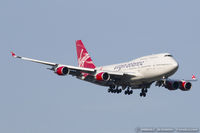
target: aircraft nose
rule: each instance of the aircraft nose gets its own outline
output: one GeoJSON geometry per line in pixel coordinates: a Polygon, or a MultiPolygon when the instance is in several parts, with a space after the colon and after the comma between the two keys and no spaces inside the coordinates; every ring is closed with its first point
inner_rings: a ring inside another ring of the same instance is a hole
{"type": "Polygon", "coordinates": [[[176,70],[178,69],[179,65],[177,61],[173,59],[173,69],[176,70]]]}

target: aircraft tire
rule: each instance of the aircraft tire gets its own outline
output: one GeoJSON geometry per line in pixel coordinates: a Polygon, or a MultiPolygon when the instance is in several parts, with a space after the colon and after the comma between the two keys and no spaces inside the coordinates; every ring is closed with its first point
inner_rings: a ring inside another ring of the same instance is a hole
{"type": "Polygon", "coordinates": [[[125,91],[124,94],[127,95],[127,91],[125,91]]]}

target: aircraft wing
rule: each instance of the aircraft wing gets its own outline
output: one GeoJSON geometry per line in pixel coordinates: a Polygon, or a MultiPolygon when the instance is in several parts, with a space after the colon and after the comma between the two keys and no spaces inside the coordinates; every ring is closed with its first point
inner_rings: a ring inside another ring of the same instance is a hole
{"type": "Polygon", "coordinates": [[[41,64],[47,65],[53,67],[48,69],[53,70],[56,68],[60,66],[65,67],[67,67],[70,71],[69,75],[70,74],[74,76],[78,76],[81,72],[82,74],[82,72],[92,74],[96,71],[94,69],[86,68],[79,67],[67,65],[65,65],[49,62],[43,61],[29,58],[20,56],[17,56],[15,53],[11,52],[12,56],[15,58],[16,58],[29,61],[41,64]]]}
{"type": "MultiPolygon", "coordinates": [[[[135,77],[139,77],[142,75],[138,73],[128,72],[124,72],[110,71],[105,71],[107,70],[103,71],[103,73],[105,73],[109,74],[110,78],[110,81],[109,79],[108,84],[111,83],[111,84],[113,83],[117,85],[127,84],[128,86],[130,83],[130,79],[135,77]]],[[[97,71],[97,74],[102,72],[97,71]]],[[[107,81],[106,79],[105,81],[107,81]]]]}
{"type": "Polygon", "coordinates": [[[111,77],[112,78],[118,78],[120,79],[125,78],[123,79],[128,78],[139,76],[138,74],[131,72],[119,72],[111,71],[107,71],[107,72],[111,77]]]}
{"type": "MultiPolygon", "coordinates": [[[[24,60],[33,62],[46,65],[50,66],[52,67],[47,69],[54,71],[55,73],[57,70],[57,68],[62,67],[66,67],[69,71],[70,72],[66,74],[69,74],[73,76],[77,76],[78,77],[84,75],[84,73],[89,74],[93,77],[99,73],[108,73],[110,77],[110,79],[115,80],[120,80],[121,82],[125,81],[130,78],[133,77],[135,77],[139,75],[137,74],[132,72],[128,72],[124,73],[125,72],[108,71],[100,71],[96,69],[80,67],[73,66],[60,64],[44,61],[34,59],[20,56],[17,56],[15,53],[11,52],[12,56],[15,58],[21,59],[24,60]]],[[[62,74],[57,73],[57,74],[62,75],[62,74]]],[[[63,75],[65,75],[64,73],[63,75]]]]}

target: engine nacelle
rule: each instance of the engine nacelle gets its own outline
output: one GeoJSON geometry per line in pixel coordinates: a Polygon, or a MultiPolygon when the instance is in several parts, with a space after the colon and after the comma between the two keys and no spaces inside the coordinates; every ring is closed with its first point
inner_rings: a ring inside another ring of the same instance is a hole
{"type": "Polygon", "coordinates": [[[183,91],[187,91],[191,89],[192,88],[192,84],[190,82],[182,81],[181,82],[179,88],[183,91]]]}
{"type": "Polygon", "coordinates": [[[57,73],[59,75],[65,75],[69,74],[70,71],[69,70],[67,67],[61,66],[62,67],[58,67],[55,69],[55,73],[57,73]]]}
{"type": "Polygon", "coordinates": [[[109,74],[105,72],[101,72],[101,73],[96,74],[95,78],[97,79],[95,80],[102,81],[108,81],[110,79],[110,75],[109,74]]]}
{"type": "Polygon", "coordinates": [[[168,89],[169,90],[177,90],[179,87],[179,82],[175,80],[166,80],[164,83],[164,87],[168,89]]]}

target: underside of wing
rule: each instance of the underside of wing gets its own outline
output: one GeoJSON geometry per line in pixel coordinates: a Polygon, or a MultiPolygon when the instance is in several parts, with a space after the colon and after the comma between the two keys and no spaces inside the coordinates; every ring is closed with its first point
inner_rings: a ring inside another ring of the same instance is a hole
{"type": "Polygon", "coordinates": [[[94,73],[90,74],[83,74],[81,78],[80,76],[79,78],[87,81],[90,82],[101,85],[106,86],[115,85],[122,86],[122,85],[126,86],[130,85],[131,79],[137,76],[135,73],[127,73],[111,71],[95,71],[94,73]]]}

